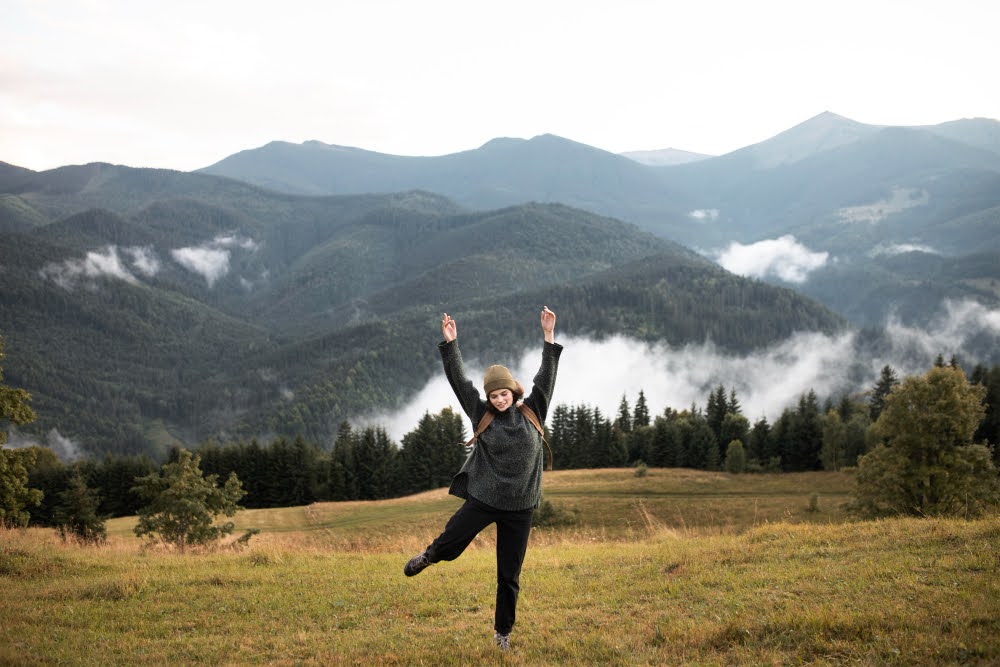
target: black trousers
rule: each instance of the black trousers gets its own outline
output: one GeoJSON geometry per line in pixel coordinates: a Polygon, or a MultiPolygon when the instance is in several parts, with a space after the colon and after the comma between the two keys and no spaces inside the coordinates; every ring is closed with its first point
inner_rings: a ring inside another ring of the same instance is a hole
{"type": "Polygon", "coordinates": [[[520,574],[532,525],[533,509],[514,511],[498,510],[470,497],[450,519],[441,535],[433,541],[427,550],[428,558],[433,562],[453,560],[462,554],[475,537],[490,524],[497,523],[496,557],[497,561],[497,587],[494,629],[497,633],[508,634],[515,623],[520,574]]]}

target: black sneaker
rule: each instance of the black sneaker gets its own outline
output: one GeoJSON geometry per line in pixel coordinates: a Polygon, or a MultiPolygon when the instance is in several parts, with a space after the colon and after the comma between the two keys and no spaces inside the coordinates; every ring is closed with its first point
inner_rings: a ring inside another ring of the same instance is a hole
{"type": "Polygon", "coordinates": [[[427,551],[425,551],[409,560],[404,567],[404,574],[409,577],[415,576],[432,564],[427,555],[427,551]]]}
{"type": "Polygon", "coordinates": [[[510,645],[510,633],[504,634],[500,634],[499,632],[495,632],[494,636],[494,640],[495,644],[499,647],[502,652],[506,652],[509,651],[510,645]]]}

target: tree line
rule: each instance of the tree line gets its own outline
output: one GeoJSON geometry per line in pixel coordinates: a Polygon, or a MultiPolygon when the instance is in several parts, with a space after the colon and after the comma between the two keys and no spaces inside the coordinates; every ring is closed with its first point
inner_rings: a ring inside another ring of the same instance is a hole
{"type": "MultiPolygon", "coordinates": [[[[736,473],[835,470],[853,466],[887,439],[875,426],[889,397],[901,381],[888,365],[867,396],[847,396],[822,404],[810,390],[771,423],[763,416],[751,424],[744,414],[735,390],[717,386],[709,393],[704,407],[693,405],[681,411],[667,406],[658,416],[651,414],[643,391],[631,407],[625,395],[613,416],[588,405],[556,405],[546,429],[557,469],[639,466],[692,468],[736,473]]],[[[467,455],[465,417],[447,408],[436,414],[426,413],[397,446],[380,425],[357,427],[343,421],[331,449],[300,437],[263,444],[254,439],[224,443],[209,441],[194,450],[206,475],[238,478],[245,493],[241,505],[247,508],[296,506],[323,501],[374,500],[396,497],[447,486],[467,455]]],[[[94,514],[105,517],[138,515],[144,504],[135,480],[156,474],[162,467],[146,456],[109,455],[65,465],[47,448],[7,451],[18,455],[27,474],[26,488],[42,493],[36,505],[27,502],[26,512],[31,524],[57,526],[66,519],[66,503],[79,502],[82,494],[92,493],[94,514]]],[[[976,367],[968,381],[983,395],[983,415],[975,427],[974,441],[987,443],[987,457],[997,464],[1000,436],[1000,367],[976,367]]],[[[175,465],[190,453],[175,447],[165,465],[175,465]]],[[[935,368],[947,367],[940,359],[935,368]]]]}

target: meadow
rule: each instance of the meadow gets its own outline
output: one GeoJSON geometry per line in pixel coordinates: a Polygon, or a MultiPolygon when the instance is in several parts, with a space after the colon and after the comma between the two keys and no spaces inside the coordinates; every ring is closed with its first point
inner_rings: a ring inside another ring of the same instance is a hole
{"type": "Polygon", "coordinates": [[[843,510],[854,483],[849,473],[745,475],[654,469],[641,478],[628,469],[545,473],[545,499],[573,522],[534,528],[522,578],[522,589],[511,653],[502,654],[491,644],[495,568],[491,528],[458,560],[434,565],[412,580],[402,576],[402,565],[434,537],[460,502],[441,489],[395,500],[316,504],[305,507],[244,511],[237,515],[237,535],[249,527],[262,530],[246,547],[229,544],[181,555],[163,547],[144,547],[131,533],[134,517],[108,521],[109,543],[96,548],[62,544],[53,530],[0,531],[0,663],[17,665],[250,664],[303,665],[913,665],[1000,664],[1000,515],[976,520],[931,519],[851,520],[843,510]]]}

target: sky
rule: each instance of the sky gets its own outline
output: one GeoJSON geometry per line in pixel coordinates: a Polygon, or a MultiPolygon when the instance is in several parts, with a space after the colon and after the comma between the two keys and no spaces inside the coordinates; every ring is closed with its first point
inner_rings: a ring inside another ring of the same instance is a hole
{"type": "Polygon", "coordinates": [[[318,141],[400,155],[441,155],[476,148],[496,137],[526,138],[550,133],[613,152],[675,148],[717,156],[763,140],[824,111],[879,125],[928,125],[968,117],[1000,118],[1000,88],[994,84],[1000,53],[1000,3],[977,0],[837,0],[763,0],[639,1],[539,0],[490,3],[449,0],[284,1],[0,0],[0,161],[36,170],[100,161],[132,166],[193,170],[271,141],[318,141]]]}

